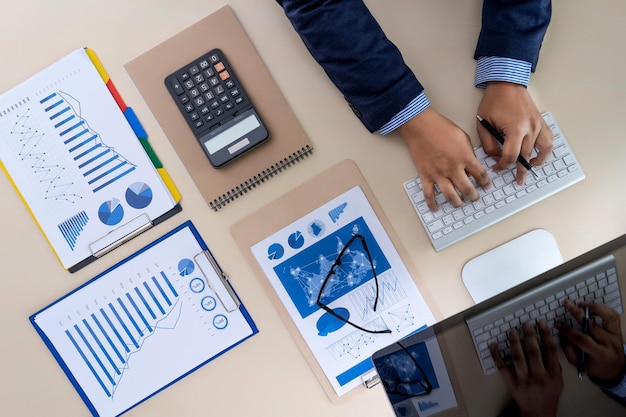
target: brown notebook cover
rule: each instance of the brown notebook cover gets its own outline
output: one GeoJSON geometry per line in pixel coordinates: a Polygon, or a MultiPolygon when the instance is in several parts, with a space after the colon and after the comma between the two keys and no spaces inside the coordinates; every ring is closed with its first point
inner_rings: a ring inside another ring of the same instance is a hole
{"type": "MultiPolygon", "coordinates": [[[[344,160],[311,179],[233,225],[231,232],[240,249],[278,311],[284,322],[331,401],[336,402],[354,394],[354,391],[341,397],[337,395],[287,310],[273,288],[251,251],[252,246],[341,194],[358,185],[362,190],[410,274],[416,282],[428,306],[434,305],[432,297],[419,284],[418,275],[410,257],[400,242],[388,219],[387,219],[354,160],[344,160]]],[[[441,318],[440,311],[430,308],[437,320],[441,318]]]]}
{"type": "Polygon", "coordinates": [[[225,6],[126,64],[125,68],[196,184],[202,195],[211,208],[216,211],[235,199],[311,153],[312,145],[231,8],[225,6]],[[215,47],[221,48],[233,67],[270,133],[270,140],[219,169],[212,167],[176,106],[164,83],[165,77],[215,47]]]}

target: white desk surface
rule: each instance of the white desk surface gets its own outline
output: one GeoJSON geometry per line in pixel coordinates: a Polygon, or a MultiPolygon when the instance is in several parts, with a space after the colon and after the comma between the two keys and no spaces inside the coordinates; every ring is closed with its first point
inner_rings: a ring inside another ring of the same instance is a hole
{"type": "MultiPolygon", "coordinates": [[[[531,90],[541,110],[551,110],[568,138],[587,176],[583,182],[438,254],[434,252],[402,188],[402,183],[416,173],[401,137],[370,135],[352,114],[344,100],[310,56],[274,0],[230,0],[231,5],[316,148],[313,155],[216,213],[209,209],[122,66],[140,54],[226,4],[224,0],[110,0],[106,2],[59,0],[55,1],[27,0],[5,6],[0,16],[1,92],[5,91],[81,45],[95,49],[126,102],[133,107],[150,136],[151,143],[183,195],[183,212],[73,275],[63,270],[6,178],[0,178],[1,210],[0,261],[2,265],[0,320],[5,333],[0,349],[0,402],[3,416],[86,416],[89,412],[28,321],[28,316],[187,219],[192,219],[233,282],[259,328],[261,333],[127,413],[131,416],[217,415],[230,416],[393,416],[382,389],[358,390],[336,404],[330,402],[250,268],[245,262],[230,232],[232,224],[340,160],[354,158],[418,269],[417,284],[435,296],[437,309],[446,317],[472,304],[461,280],[461,268],[467,260],[532,229],[545,228],[555,236],[565,261],[626,232],[625,154],[624,125],[626,94],[624,43],[626,36],[626,3],[616,0],[593,2],[554,0],[552,22],[545,40],[537,73],[531,78],[531,90]]],[[[369,0],[367,4],[423,83],[433,104],[468,132],[476,142],[475,112],[481,93],[472,86],[474,64],[472,57],[479,26],[480,0],[444,1],[397,0],[392,3],[369,0]]]]}

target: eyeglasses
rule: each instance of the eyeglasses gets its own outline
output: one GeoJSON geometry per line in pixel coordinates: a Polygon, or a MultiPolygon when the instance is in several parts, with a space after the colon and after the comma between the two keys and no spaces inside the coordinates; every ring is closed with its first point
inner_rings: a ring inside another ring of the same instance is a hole
{"type": "Polygon", "coordinates": [[[403,346],[400,342],[397,342],[401,349],[389,355],[385,360],[389,362],[384,372],[380,372],[381,381],[387,393],[394,394],[406,397],[424,396],[430,394],[432,390],[432,385],[423,369],[410,351],[403,346]]]}
{"type": "Polygon", "coordinates": [[[358,239],[361,243],[369,262],[375,283],[376,294],[373,306],[373,310],[376,311],[379,295],[379,289],[378,280],[373,261],[364,237],[359,234],[354,234],[340,252],[322,283],[317,299],[316,304],[321,308],[338,319],[364,332],[374,334],[391,333],[391,330],[387,329],[381,330],[373,330],[364,328],[350,321],[332,309],[322,302],[324,291],[328,283],[336,273],[336,269],[342,265],[342,258],[347,251],[349,251],[350,246],[358,239]]]}

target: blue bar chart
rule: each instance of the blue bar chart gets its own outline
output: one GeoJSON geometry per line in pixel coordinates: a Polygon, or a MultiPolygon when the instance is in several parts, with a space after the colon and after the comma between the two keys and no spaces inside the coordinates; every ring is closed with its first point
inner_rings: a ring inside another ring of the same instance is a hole
{"type": "Polygon", "coordinates": [[[51,94],[40,100],[40,104],[44,106],[44,112],[52,123],[59,136],[67,147],[72,158],[77,164],[79,169],[94,193],[99,191],[112,184],[136,169],[136,166],[117,152],[113,148],[106,145],[98,133],[91,129],[88,122],[82,116],[80,102],[68,94],[59,91],[51,94]]]}
{"type": "Polygon", "coordinates": [[[113,397],[117,386],[124,375],[125,370],[129,369],[129,361],[132,355],[138,353],[147,339],[157,332],[175,328],[180,314],[182,302],[179,298],[179,294],[165,273],[162,271],[110,300],[77,322],[65,329],[65,334],[80,356],[107,397],[113,397]]]}

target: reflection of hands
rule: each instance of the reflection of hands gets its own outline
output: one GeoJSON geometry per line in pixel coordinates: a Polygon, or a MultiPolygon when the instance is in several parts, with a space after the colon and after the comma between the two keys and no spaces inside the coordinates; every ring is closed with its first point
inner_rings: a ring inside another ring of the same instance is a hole
{"type": "Polygon", "coordinates": [[[530,322],[523,323],[523,330],[524,339],[523,344],[516,329],[510,332],[511,355],[513,363],[512,367],[507,366],[495,345],[490,346],[491,354],[498,369],[510,390],[522,417],[556,417],[559,398],[563,388],[563,382],[561,369],[558,359],[557,347],[552,338],[550,330],[545,322],[539,321],[538,325],[541,343],[538,339],[534,328],[530,322]]]}
{"type": "Polygon", "coordinates": [[[626,356],[624,352],[620,321],[620,317],[616,311],[608,307],[592,303],[582,303],[578,306],[570,300],[565,300],[565,307],[580,324],[584,314],[583,308],[587,306],[591,314],[599,316],[602,320],[602,325],[597,325],[592,318],[589,323],[589,335],[562,323],[556,321],[555,326],[559,331],[562,337],[562,344],[565,355],[570,363],[576,366],[579,349],[584,351],[587,359],[585,371],[599,384],[607,388],[611,388],[621,382],[626,373],[626,356]]]}
{"type": "Polygon", "coordinates": [[[489,176],[474,154],[472,146],[467,134],[455,124],[432,108],[428,108],[398,128],[406,143],[421,180],[425,199],[431,211],[437,211],[435,197],[434,184],[438,186],[444,196],[453,206],[458,207],[463,205],[462,197],[467,200],[476,201],[480,196],[467,175],[473,176],[480,187],[488,187],[490,183],[489,176]]]}
{"type": "MultiPolygon", "coordinates": [[[[497,170],[502,170],[515,163],[519,154],[533,166],[541,165],[549,157],[553,147],[553,136],[551,131],[544,121],[527,89],[522,85],[505,82],[489,82],[478,108],[478,114],[490,123],[499,132],[506,138],[501,150],[496,141],[479,122],[477,125],[478,133],[483,147],[486,153],[492,156],[500,156],[498,163],[492,169],[497,170]],[[534,148],[539,152],[535,158],[530,159],[534,148]]],[[[516,179],[522,185],[527,171],[522,165],[518,163],[516,179]]]]}

